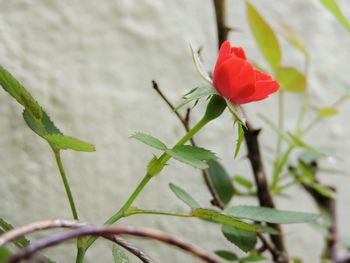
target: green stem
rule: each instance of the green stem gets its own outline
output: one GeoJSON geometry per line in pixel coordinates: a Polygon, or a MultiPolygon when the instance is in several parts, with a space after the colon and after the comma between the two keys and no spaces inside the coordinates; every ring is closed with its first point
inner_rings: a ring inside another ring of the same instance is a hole
{"type": "Polygon", "coordinates": [[[305,114],[307,110],[309,105],[308,100],[308,96],[306,92],[305,92],[303,96],[303,99],[301,108],[296,125],[296,131],[295,129],[296,134],[301,133],[302,125],[304,120],[305,114]]]}
{"type": "Polygon", "coordinates": [[[273,177],[271,185],[272,192],[276,188],[279,180],[279,176],[284,166],[287,161],[290,154],[295,147],[295,145],[290,145],[284,154],[283,154],[281,159],[277,163],[274,170],[273,177]]]}
{"type": "Polygon", "coordinates": [[[282,147],[283,138],[282,138],[284,123],[284,94],[282,91],[278,93],[278,103],[279,107],[278,114],[278,130],[280,131],[278,134],[276,152],[276,159],[278,159],[278,157],[280,154],[282,147]]]}
{"type": "Polygon", "coordinates": [[[74,201],[72,193],[69,185],[68,180],[65,173],[64,168],[62,164],[60,153],[60,151],[58,150],[53,149],[53,150],[58,168],[64,185],[67,197],[69,201],[70,206],[73,217],[75,220],[79,220],[77,210],[74,201]]]}
{"type": "MultiPolygon", "coordinates": [[[[70,188],[68,180],[63,166],[60,154],[60,150],[58,150],[53,147],[52,147],[57,165],[60,173],[61,177],[66,193],[70,206],[73,217],[75,220],[79,220],[79,219],[76,207],[74,201],[71,189],[70,188]]],[[[77,251],[76,262],[78,263],[82,263],[84,258],[85,250],[84,248],[82,239],[79,238],[77,241],[77,251]]]]}
{"type": "Polygon", "coordinates": [[[182,214],[171,212],[162,211],[150,210],[132,209],[130,210],[125,211],[124,216],[126,217],[139,214],[143,214],[160,215],[171,216],[178,217],[182,217],[189,218],[194,216],[191,214],[182,214]]]}
{"type": "MultiPolygon", "coordinates": [[[[125,216],[124,214],[130,207],[139,194],[150,180],[153,177],[147,173],[142,180],[122,207],[112,216],[105,222],[106,225],[110,225],[116,222],[117,221],[121,218],[125,216]]],[[[92,237],[87,240],[85,249],[87,250],[95,241],[98,237],[92,237]]]]}

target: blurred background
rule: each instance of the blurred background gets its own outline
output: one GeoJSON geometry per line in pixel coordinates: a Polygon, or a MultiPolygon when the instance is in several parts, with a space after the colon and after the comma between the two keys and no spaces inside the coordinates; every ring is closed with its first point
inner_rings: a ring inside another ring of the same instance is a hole
{"type": "MultiPolygon", "coordinates": [[[[153,135],[172,145],[185,133],[175,116],[152,88],[150,80],[156,80],[162,90],[173,103],[179,102],[182,95],[202,82],[193,65],[189,48],[190,43],[195,47],[201,47],[203,60],[208,70],[212,69],[216,60],[217,48],[215,17],[212,1],[194,0],[141,0],[135,1],[125,0],[103,1],[0,0],[0,63],[12,73],[36,98],[63,132],[94,143],[97,151],[93,153],[63,152],[63,159],[82,222],[101,223],[113,214],[128,197],[143,175],[148,161],[155,151],[128,137],[136,131],[142,131],[153,135]]],[[[0,90],[0,195],[1,201],[0,216],[16,226],[43,219],[72,218],[62,183],[52,155],[46,143],[27,128],[21,116],[22,109],[8,94],[0,90]]],[[[282,1],[254,0],[250,1],[269,23],[278,35],[282,48],[282,64],[304,70],[304,56],[291,47],[282,36],[283,24],[290,26],[297,33],[311,56],[308,83],[308,91],[313,105],[326,107],[340,97],[349,86],[350,36],[331,13],[316,0],[288,0],[282,1]]],[[[342,236],[350,238],[349,177],[350,126],[349,121],[350,103],[344,103],[337,116],[326,120],[305,138],[314,146],[326,146],[336,150],[334,156],[324,160],[324,166],[343,171],[338,174],[322,174],[322,180],[337,187],[339,230],[342,236]]],[[[171,160],[168,167],[148,185],[134,204],[143,208],[155,208],[186,212],[188,208],[177,199],[167,186],[172,181],[185,189],[204,205],[209,206],[210,196],[199,171],[171,160]]],[[[194,219],[169,218],[146,215],[140,215],[121,220],[120,224],[146,226],[162,230],[197,244],[209,251],[225,248],[240,252],[222,236],[218,226],[194,219]]],[[[253,178],[243,147],[238,158],[233,160],[236,134],[232,127],[232,117],[227,112],[196,135],[197,144],[215,151],[230,174],[253,178]]],[[[232,45],[244,47],[249,59],[266,67],[266,63],[259,52],[247,23],[244,0],[230,0],[228,4],[228,23],[237,30],[229,36],[232,45]]],[[[304,224],[284,226],[290,253],[309,262],[317,262],[322,249],[322,237],[310,226],[304,224]]],[[[271,148],[275,147],[276,139],[272,130],[256,116],[258,112],[274,120],[277,118],[277,96],[272,96],[267,100],[245,106],[253,126],[262,128],[261,141],[267,171],[271,175],[271,148]]],[[[193,257],[153,241],[134,240],[158,262],[191,262],[198,262],[193,257]]],[[[300,189],[296,187],[288,190],[288,196],[276,199],[277,208],[313,212],[317,209],[310,198],[300,189]]],[[[100,240],[87,253],[86,262],[112,262],[111,243],[100,240]]],[[[72,242],[46,251],[51,258],[60,262],[74,262],[76,244],[72,242]]],[[[286,97],[286,128],[292,130],[300,107],[300,94],[291,94],[286,97]]],[[[193,110],[190,123],[195,123],[203,113],[205,105],[201,104],[193,110]]],[[[348,0],[338,0],[344,15],[350,19],[350,4],[348,0]]],[[[253,199],[234,198],[231,204],[255,204],[253,199]]]]}

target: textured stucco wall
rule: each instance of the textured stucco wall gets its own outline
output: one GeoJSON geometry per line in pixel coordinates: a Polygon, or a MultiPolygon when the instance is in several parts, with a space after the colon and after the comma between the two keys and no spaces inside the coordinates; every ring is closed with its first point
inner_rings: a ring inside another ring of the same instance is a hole
{"type": "MultiPolygon", "coordinates": [[[[94,143],[98,149],[96,153],[64,152],[63,159],[82,220],[100,224],[113,213],[128,196],[141,178],[152,151],[140,143],[127,139],[134,131],[144,131],[164,139],[169,144],[174,143],[183,133],[183,129],[175,117],[151,88],[150,81],[156,79],[166,94],[174,101],[201,81],[192,64],[187,43],[203,47],[204,62],[210,69],[215,61],[216,43],[212,1],[160,0],[69,1],[37,0],[0,0],[0,63],[13,73],[43,106],[62,131],[94,143]]],[[[28,129],[21,117],[21,108],[4,92],[0,90],[0,195],[1,203],[0,216],[16,225],[47,218],[71,218],[64,192],[53,158],[46,143],[28,129]]],[[[277,30],[279,21],[288,22],[299,34],[312,57],[309,83],[313,101],[325,106],[336,99],[338,93],[333,87],[336,82],[349,83],[350,36],[327,11],[322,8],[317,0],[259,1],[251,1],[277,30]]],[[[206,205],[209,197],[199,172],[172,161],[170,166],[148,186],[136,202],[139,207],[159,208],[183,211],[187,209],[168,189],[168,181],[182,186],[206,205]]],[[[217,228],[197,220],[143,216],[135,216],[122,223],[154,227],[183,237],[209,250],[233,247],[224,240],[217,228]]],[[[231,173],[252,176],[247,161],[243,158],[233,161],[232,145],[235,139],[232,134],[230,116],[226,113],[197,136],[198,143],[216,152],[231,173]]],[[[321,129],[308,137],[315,145],[328,143],[337,148],[340,159],[328,162],[340,169],[349,170],[350,127],[347,114],[350,108],[349,104],[343,106],[340,115],[325,122],[321,129]]],[[[291,254],[304,257],[305,262],[316,262],[322,246],[320,237],[305,224],[285,227],[291,254]]],[[[229,36],[234,44],[244,46],[250,58],[263,63],[247,26],[243,1],[229,1],[229,24],[242,30],[229,36]]],[[[329,175],[323,179],[339,188],[339,220],[341,232],[350,237],[348,223],[350,212],[347,204],[350,199],[349,177],[329,175]]],[[[158,262],[197,262],[189,256],[157,243],[137,241],[158,262]]],[[[311,201],[299,189],[291,189],[289,194],[298,198],[277,200],[279,207],[307,211],[315,209],[311,201]]],[[[259,111],[276,118],[276,97],[267,101],[247,106],[248,113],[256,125],[264,125],[255,115],[259,111]]],[[[87,262],[108,262],[112,260],[109,243],[101,241],[88,252],[87,262]]],[[[75,247],[73,243],[52,249],[49,254],[60,262],[73,262],[75,247]]],[[[284,64],[302,68],[302,56],[285,43],[281,37],[284,64]]],[[[287,127],[293,127],[300,101],[298,96],[291,95],[287,97],[288,110],[287,127]]],[[[275,141],[271,131],[266,126],[262,136],[264,148],[275,141]]],[[[348,18],[350,16],[350,6],[348,0],[338,0],[348,18]]],[[[203,110],[201,106],[194,111],[193,122],[200,117],[203,110]]],[[[251,200],[237,200],[233,203],[247,203],[251,200]]]]}

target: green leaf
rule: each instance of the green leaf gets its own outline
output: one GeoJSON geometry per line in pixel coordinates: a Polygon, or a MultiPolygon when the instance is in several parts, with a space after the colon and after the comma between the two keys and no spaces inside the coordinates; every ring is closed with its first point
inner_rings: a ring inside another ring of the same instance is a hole
{"type": "Polygon", "coordinates": [[[302,52],[306,59],[310,58],[309,57],[309,54],[299,37],[293,29],[293,28],[288,25],[284,23],[280,23],[282,28],[284,32],[283,36],[284,36],[289,43],[294,47],[301,52],[302,52]]]}
{"type": "Polygon", "coordinates": [[[323,108],[319,109],[319,116],[322,118],[331,117],[337,114],[337,109],[333,108],[323,108]]]}
{"type": "Polygon", "coordinates": [[[254,248],[257,242],[257,238],[256,233],[246,231],[232,227],[227,225],[223,225],[222,230],[223,233],[227,240],[228,240],[245,252],[247,252],[254,248]]]}
{"type": "Polygon", "coordinates": [[[185,95],[183,97],[183,101],[182,101],[175,107],[174,111],[176,111],[185,105],[186,105],[191,102],[200,100],[201,99],[204,97],[208,97],[217,94],[215,90],[210,86],[206,86],[204,87],[198,87],[194,89],[193,89],[185,95]]]}
{"type": "Polygon", "coordinates": [[[0,262],[5,262],[12,254],[9,249],[8,249],[5,247],[0,247],[0,262]]]}
{"type": "Polygon", "coordinates": [[[254,37],[261,52],[270,65],[272,69],[276,69],[280,66],[281,56],[280,46],[275,34],[271,28],[257,11],[247,0],[246,3],[246,7],[248,20],[254,37]]]}
{"type": "Polygon", "coordinates": [[[239,121],[237,121],[238,136],[235,150],[234,158],[235,160],[237,156],[241,147],[241,143],[243,142],[244,138],[244,133],[243,124],[239,121]]]}
{"type": "Polygon", "coordinates": [[[333,14],[338,20],[347,30],[349,33],[350,31],[350,24],[348,20],[346,19],[341,10],[337,4],[336,0],[320,0],[320,1],[329,11],[333,13],[333,14]]]}
{"type": "Polygon", "coordinates": [[[4,68],[0,65],[0,84],[4,89],[6,91],[31,113],[33,117],[37,119],[41,119],[42,115],[42,110],[40,106],[37,102],[31,95],[13,76],[4,68]]]}
{"type": "Polygon", "coordinates": [[[178,145],[173,148],[172,151],[174,151],[178,153],[184,153],[184,155],[189,155],[197,159],[202,160],[210,160],[215,159],[217,158],[215,154],[211,151],[203,148],[189,145],[178,145]]]}
{"type": "Polygon", "coordinates": [[[61,134],[62,136],[62,133],[55,125],[48,116],[45,111],[43,111],[43,115],[41,120],[39,121],[33,118],[29,111],[25,109],[23,112],[23,117],[26,123],[30,129],[43,138],[47,134],[61,134]]]}
{"type": "Polygon", "coordinates": [[[252,189],[253,185],[253,183],[249,180],[243,177],[239,176],[234,176],[233,180],[240,185],[244,187],[249,190],[252,189]]]}
{"type": "Polygon", "coordinates": [[[223,250],[218,250],[214,252],[215,254],[224,259],[228,261],[236,261],[238,260],[238,256],[232,252],[231,251],[223,250]]]}
{"type": "Polygon", "coordinates": [[[204,117],[202,119],[203,121],[208,122],[217,118],[225,111],[227,104],[227,100],[221,96],[219,95],[212,95],[210,98],[209,103],[208,101],[207,106],[204,117]]]}
{"type": "MultiPolygon", "coordinates": [[[[13,229],[14,229],[14,227],[3,219],[4,218],[0,218],[0,235],[13,229]]],[[[23,248],[29,245],[30,243],[30,241],[25,237],[23,236],[13,241],[14,245],[19,248],[23,248]]]]}
{"type": "Polygon", "coordinates": [[[295,145],[305,149],[311,152],[313,152],[322,156],[326,156],[328,154],[321,152],[313,147],[309,145],[303,141],[298,137],[289,132],[287,132],[287,134],[292,140],[295,145]]]}
{"type": "Polygon", "coordinates": [[[226,208],[223,213],[237,218],[243,219],[247,219],[255,221],[273,223],[280,224],[284,224],[301,223],[313,221],[317,219],[319,215],[311,213],[298,212],[277,210],[275,209],[265,207],[245,206],[234,206],[236,207],[226,208]]]}
{"type": "Polygon", "coordinates": [[[210,177],[214,187],[220,199],[224,204],[228,204],[232,197],[234,193],[234,191],[231,180],[229,176],[224,168],[218,161],[214,160],[209,160],[208,163],[209,167],[208,172],[208,174],[210,177]]]}
{"type": "Polygon", "coordinates": [[[23,117],[29,128],[33,130],[37,134],[45,139],[50,143],[53,144],[62,149],[71,149],[81,151],[95,151],[94,146],[79,140],[71,137],[63,136],[59,130],[50,119],[48,115],[46,114],[38,103],[22,85],[5,69],[0,65],[0,85],[26,109],[23,112],[23,117]]]}
{"type": "Polygon", "coordinates": [[[298,257],[293,257],[292,259],[292,263],[303,263],[302,259],[298,257]]]}
{"type": "Polygon", "coordinates": [[[323,149],[317,149],[308,144],[298,137],[289,132],[287,132],[287,134],[292,140],[296,147],[297,146],[303,148],[309,151],[309,152],[313,152],[319,155],[319,156],[326,157],[328,155],[326,151],[323,149]]]}
{"type": "Polygon", "coordinates": [[[201,77],[211,85],[212,85],[212,81],[206,70],[203,65],[197,52],[196,53],[190,44],[190,47],[192,58],[196,68],[197,72],[199,73],[201,77]]]}
{"type": "Polygon", "coordinates": [[[192,166],[196,168],[202,169],[206,169],[210,166],[205,162],[204,161],[216,158],[215,154],[208,150],[201,148],[188,145],[179,145],[177,146],[176,146],[172,149],[168,149],[167,148],[166,153],[177,160],[192,166]]]}
{"type": "Polygon", "coordinates": [[[130,138],[133,138],[138,140],[154,148],[165,151],[167,148],[167,147],[163,142],[156,138],[150,135],[140,132],[138,132],[131,136],[130,138]]]}
{"type": "Polygon", "coordinates": [[[73,137],[61,135],[59,134],[47,134],[49,135],[44,135],[44,138],[51,144],[60,149],[69,149],[77,151],[90,152],[91,152],[95,151],[95,147],[92,144],[85,142],[73,137]]]}
{"type": "Polygon", "coordinates": [[[265,260],[267,259],[263,256],[259,255],[253,255],[253,254],[248,256],[244,258],[242,258],[241,257],[240,262],[256,262],[264,260],[265,260]]]}
{"type": "Polygon", "coordinates": [[[306,79],[305,75],[300,72],[296,69],[292,67],[281,67],[277,69],[276,76],[277,81],[280,83],[283,89],[284,90],[289,92],[298,93],[304,92],[306,89],[306,79]]]}
{"type": "Polygon", "coordinates": [[[270,227],[265,226],[257,224],[249,224],[234,217],[230,215],[224,214],[222,214],[213,210],[199,208],[195,208],[192,212],[192,215],[196,217],[213,221],[231,226],[240,229],[251,232],[264,232],[272,234],[277,234],[276,230],[270,227]]]}
{"type": "Polygon", "coordinates": [[[322,195],[327,197],[333,199],[335,198],[335,194],[334,191],[333,191],[329,188],[324,186],[317,183],[312,183],[310,186],[315,190],[322,195]]]}
{"type": "Polygon", "coordinates": [[[177,197],[192,208],[193,209],[198,208],[200,207],[199,203],[190,196],[186,191],[172,183],[170,183],[169,186],[170,188],[177,197]]]}
{"type": "Polygon", "coordinates": [[[113,245],[112,250],[112,252],[114,260],[115,263],[130,263],[130,261],[128,257],[124,251],[119,247],[115,245],[113,245]]]}

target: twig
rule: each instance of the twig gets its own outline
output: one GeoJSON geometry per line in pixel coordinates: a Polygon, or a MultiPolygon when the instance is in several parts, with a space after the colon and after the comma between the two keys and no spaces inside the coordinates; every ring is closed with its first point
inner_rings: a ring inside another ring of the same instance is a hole
{"type": "Polygon", "coordinates": [[[61,243],[68,240],[86,236],[100,236],[104,237],[112,235],[128,235],[148,238],[157,240],[170,245],[175,246],[207,262],[214,263],[219,263],[219,260],[215,257],[209,254],[204,250],[196,246],[182,240],[160,231],[145,228],[118,226],[101,226],[88,225],[70,231],[54,234],[40,240],[26,247],[15,254],[6,262],[9,263],[14,263],[29,257],[37,252],[41,250],[61,243]]]}
{"type": "MultiPolygon", "coordinates": [[[[265,171],[263,165],[260,150],[260,146],[258,140],[258,135],[260,130],[253,129],[251,125],[247,122],[246,128],[244,133],[245,135],[245,139],[248,150],[248,156],[253,170],[255,181],[257,188],[259,202],[261,206],[274,208],[275,206],[267,183],[267,179],[265,171]]],[[[218,38],[218,47],[226,40],[228,36],[229,30],[226,24],[225,0],[213,0],[214,5],[215,9],[218,38]]],[[[288,262],[288,257],[286,249],[284,243],[284,239],[282,231],[280,226],[276,224],[268,224],[272,227],[278,231],[280,235],[270,235],[270,238],[277,250],[280,252],[278,256],[275,256],[273,251],[270,251],[274,258],[274,261],[282,263],[288,262]]]]}
{"type": "MultiPolygon", "coordinates": [[[[3,246],[8,243],[22,236],[35,232],[49,229],[58,228],[76,228],[85,227],[89,224],[82,223],[75,221],[71,221],[59,219],[55,220],[45,220],[31,223],[11,230],[3,234],[0,238],[0,246],[3,246]]],[[[139,249],[132,244],[120,238],[113,236],[114,235],[108,236],[106,234],[105,238],[110,240],[125,248],[127,250],[139,258],[143,262],[148,263],[152,262],[152,259],[139,249]]]]}
{"type": "Polygon", "coordinates": [[[111,235],[109,240],[116,243],[120,246],[124,248],[131,253],[140,259],[142,262],[147,263],[152,263],[153,261],[152,259],[141,250],[131,243],[121,238],[111,235]]]}
{"type": "MultiPolygon", "coordinates": [[[[153,87],[163,100],[165,101],[172,111],[174,111],[176,115],[184,127],[187,132],[190,130],[189,122],[191,109],[189,108],[188,107],[185,118],[183,118],[176,110],[175,112],[175,108],[172,103],[171,103],[160,89],[156,81],[153,80],[152,83],[153,87]]],[[[212,205],[216,206],[221,209],[224,209],[225,206],[218,195],[210,177],[207,171],[206,170],[202,170],[202,174],[206,185],[211,194],[213,199],[211,201],[212,205]]],[[[193,146],[197,146],[193,138],[191,138],[190,141],[193,146]]]]}
{"type": "MultiPolygon", "coordinates": [[[[186,122],[186,119],[182,117],[178,111],[175,111],[175,107],[174,106],[167,98],[161,90],[160,90],[158,85],[156,81],[152,80],[152,85],[154,89],[167,104],[170,108],[176,115],[181,122],[185,128],[188,133],[189,129],[189,125],[187,120],[186,122]]],[[[189,111],[187,114],[189,115],[189,111]]]]}

